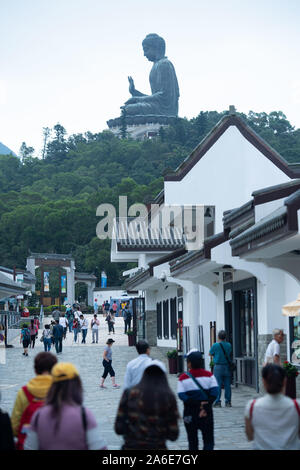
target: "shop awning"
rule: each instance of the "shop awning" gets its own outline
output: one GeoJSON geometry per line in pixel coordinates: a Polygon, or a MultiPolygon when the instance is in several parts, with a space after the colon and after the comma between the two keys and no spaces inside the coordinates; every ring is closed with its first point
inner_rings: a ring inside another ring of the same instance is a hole
{"type": "Polygon", "coordinates": [[[286,316],[292,317],[299,316],[300,314],[300,295],[299,293],[297,300],[291,302],[287,304],[282,307],[282,314],[286,316]]]}

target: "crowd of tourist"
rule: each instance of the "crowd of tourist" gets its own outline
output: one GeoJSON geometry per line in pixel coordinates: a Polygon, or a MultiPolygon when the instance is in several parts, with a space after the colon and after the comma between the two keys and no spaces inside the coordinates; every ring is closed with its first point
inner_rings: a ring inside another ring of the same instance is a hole
{"type": "MultiPolygon", "coordinates": [[[[91,328],[92,334],[92,344],[97,344],[99,340],[99,332],[100,322],[98,318],[98,305],[95,298],[94,309],[94,314],[91,322],[83,315],[78,305],[67,305],[66,311],[62,312],[56,307],[51,314],[53,318],[50,323],[45,325],[40,340],[44,345],[45,352],[51,351],[51,347],[54,346],[57,354],[61,354],[63,347],[63,340],[66,339],[67,331],[73,335],[73,342],[77,343],[81,335],[81,344],[86,344],[87,333],[89,328],[91,328]]],[[[124,320],[124,333],[131,329],[132,312],[127,301],[122,302],[119,308],[115,300],[110,307],[110,304],[107,300],[101,308],[108,326],[108,334],[115,334],[114,326],[116,313],[119,310],[124,320]]],[[[23,355],[28,357],[28,348],[33,348],[38,337],[39,323],[38,317],[36,317],[29,323],[23,323],[21,330],[20,341],[23,345],[23,355]]]]}

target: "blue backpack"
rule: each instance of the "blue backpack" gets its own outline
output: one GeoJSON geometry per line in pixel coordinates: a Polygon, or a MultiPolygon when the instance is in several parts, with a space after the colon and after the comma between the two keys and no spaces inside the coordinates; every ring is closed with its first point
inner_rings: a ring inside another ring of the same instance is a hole
{"type": "Polygon", "coordinates": [[[30,331],[27,327],[23,329],[22,330],[23,340],[29,340],[29,342],[31,338],[30,331]]]}

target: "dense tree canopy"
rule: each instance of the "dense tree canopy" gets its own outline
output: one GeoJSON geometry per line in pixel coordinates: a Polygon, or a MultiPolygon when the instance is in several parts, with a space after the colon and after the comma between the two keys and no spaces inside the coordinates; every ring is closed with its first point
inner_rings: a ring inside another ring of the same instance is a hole
{"type": "MultiPolygon", "coordinates": [[[[67,138],[67,132],[61,124],[54,126],[51,139],[49,128],[44,128],[44,138],[43,159],[32,158],[33,149],[23,144],[23,160],[10,155],[0,155],[0,264],[24,268],[29,251],[40,252],[71,253],[75,256],[77,270],[96,273],[99,278],[102,269],[106,269],[109,285],[116,285],[122,282],[121,272],[128,266],[110,263],[110,240],[98,240],[96,233],[96,226],[100,219],[96,217],[96,207],[102,203],[110,203],[118,208],[118,196],[128,195],[128,205],[141,202],[154,197],[163,187],[163,175],[165,171],[176,168],[189,153],[227,112],[208,111],[200,113],[197,117],[190,120],[180,118],[169,128],[161,130],[157,138],[141,141],[135,141],[126,137],[126,128],[123,129],[123,138],[119,139],[107,130],[96,134],[89,133],[73,135],[67,138]]],[[[294,129],[282,112],[256,113],[250,111],[247,116],[241,115],[255,131],[259,134],[289,162],[300,162],[300,129],[294,129]]]]}

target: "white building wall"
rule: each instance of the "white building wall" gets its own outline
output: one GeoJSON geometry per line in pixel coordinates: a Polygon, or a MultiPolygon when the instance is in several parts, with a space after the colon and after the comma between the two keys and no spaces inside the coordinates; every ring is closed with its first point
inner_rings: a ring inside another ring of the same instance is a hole
{"type": "Polygon", "coordinates": [[[220,280],[217,291],[216,302],[217,308],[216,321],[217,331],[225,329],[224,307],[224,291],[223,282],[220,280]]]}
{"type": "Polygon", "coordinates": [[[287,176],[243,137],[235,126],[230,126],[219,139],[181,181],[175,182],[168,181],[164,182],[165,204],[202,204],[216,206],[216,233],[223,231],[222,217],[224,211],[238,207],[250,200],[253,191],[266,187],[286,182],[291,179],[287,176]]]}
{"type": "Polygon", "coordinates": [[[259,280],[257,280],[257,324],[258,334],[268,334],[268,318],[267,314],[268,310],[267,297],[267,291],[266,284],[262,282],[259,280]]]}

